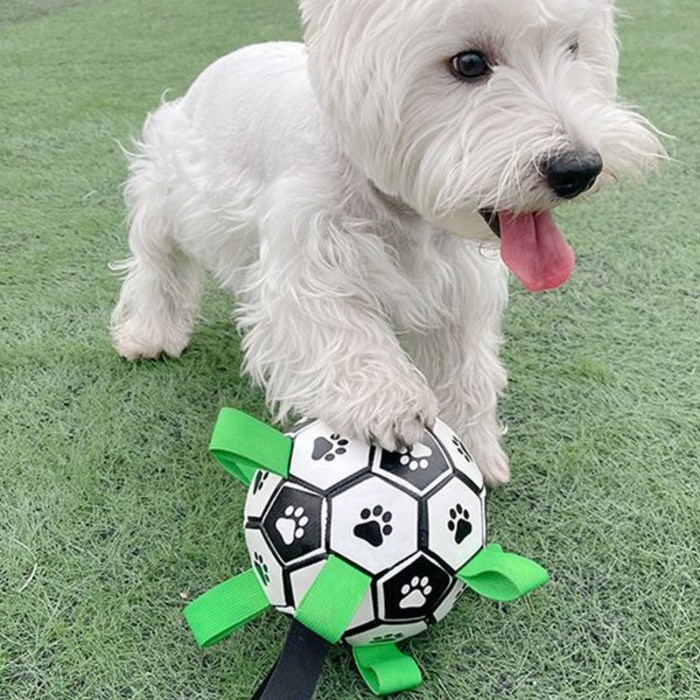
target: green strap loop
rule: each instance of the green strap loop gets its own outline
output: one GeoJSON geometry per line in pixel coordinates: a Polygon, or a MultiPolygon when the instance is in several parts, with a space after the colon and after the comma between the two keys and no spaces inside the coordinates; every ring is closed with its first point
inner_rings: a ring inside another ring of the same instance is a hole
{"type": "Polygon", "coordinates": [[[216,586],[193,601],[183,610],[183,614],[199,646],[206,647],[217,643],[245,624],[266,611],[270,606],[263,590],[253,570],[251,569],[216,586]]]}
{"type": "Polygon", "coordinates": [[[370,689],[376,695],[385,695],[415,689],[422,683],[422,675],[418,666],[412,657],[401,652],[395,644],[382,644],[373,646],[353,646],[352,650],[354,659],[360,673],[370,689]]]}
{"type": "Polygon", "coordinates": [[[518,555],[504,552],[499,544],[491,544],[479,552],[470,562],[457,572],[457,577],[481,596],[501,602],[509,602],[523,596],[546,583],[550,579],[547,571],[534,561],[518,555]]]}
{"type": "Polygon", "coordinates": [[[371,583],[371,577],[361,572],[337,557],[331,554],[305,596],[297,610],[295,617],[299,622],[329,642],[335,643],[340,640],[356,613],[371,583]]]}
{"type": "Polygon", "coordinates": [[[209,449],[214,458],[233,476],[248,486],[256,470],[262,469],[287,478],[292,449],[292,439],[273,428],[241,411],[230,408],[221,408],[210,442],[209,449]]]}

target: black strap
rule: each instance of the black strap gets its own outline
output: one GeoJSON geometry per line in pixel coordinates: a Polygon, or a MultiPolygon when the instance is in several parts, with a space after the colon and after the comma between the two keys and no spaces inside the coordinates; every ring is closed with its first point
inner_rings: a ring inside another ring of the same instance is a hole
{"type": "Polygon", "coordinates": [[[297,621],[293,620],[282,651],[273,667],[251,700],[310,700],[315,691],[326,655],[332,645],[327,641],[297,621]]]}

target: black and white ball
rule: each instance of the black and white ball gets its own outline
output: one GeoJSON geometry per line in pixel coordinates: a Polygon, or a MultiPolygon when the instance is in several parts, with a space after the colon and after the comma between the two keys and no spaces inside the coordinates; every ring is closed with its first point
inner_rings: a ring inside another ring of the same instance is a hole
{"type": "Polygon", "coordinates": [[[446,616],[465,587],[454,574],[484,547],[486,534],[484,481],[468,450],[450,428],[440,421],[413,447],[394,454],[339,436],[316,421],[294,430],[289,477],[285,480],[269,472],[257,471],[251,483],[245,506],[245,536],[254,569],[272,606],[292,615],[331,553],[373,577],[371,586],[343,638],[351,644],[365,645],[406,639],[446,616]]]}

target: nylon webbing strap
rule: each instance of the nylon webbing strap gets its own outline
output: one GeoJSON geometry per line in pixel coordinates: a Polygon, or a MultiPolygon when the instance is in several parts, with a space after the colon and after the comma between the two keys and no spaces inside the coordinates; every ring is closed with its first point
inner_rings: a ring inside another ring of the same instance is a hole
{"type": "Polygon", "coordinates": [[[499,544],[491,544],[481,551],[467,564],[457,572],[457,577],[480,595],[501,602],[509,602],[525,595],[549,580],[549,575],[544,568],[535,562],[519,555],[504,552],[499,544]]]}
{"type": "Polygon", "coordinates": [[[410,690],[418,687],[422,682],[422,674],[416,662],[409,656],[401,652],[395,644],[383,644],[374,646],[353,646],[352,651],[358,670],[372,692],[377,695],[385,695],[410,690]]]}
{"type": "Polygon", "coordinates": [[[226,637],[236,629],[261,614],[269,607],[269,603],[253,570],[251,569],[218,585],[191,602],[182,612],[199,646],[204,647],[212,645],[226,637]]]}
{"type": "Polygon", "coordinates": [[[297,620],[293,620],[283,649],[277,661],[253,697],[253,700],[310,700],[318,683],[325,658],[331,646],[329,642],[302,625],[297,620]]]}
{"type": "Polygon", "coordinates": [[[292,449],[292,439],[264,423],[239,410],[223,407],[220,412],[210,440],[209,450],[216,460],[234,477],[248,485],[257,469],[262,469],[279,475],[286,479],[288,474],[289,464],[292,449]]]}
{"type": "Polygon", "coordinates": [[[356,613],[371,583],[371,578],[335,556],[331,555],[307,592],[295,615],[298,621],[329,642],[334,643],[339,641],[356,613]]]}

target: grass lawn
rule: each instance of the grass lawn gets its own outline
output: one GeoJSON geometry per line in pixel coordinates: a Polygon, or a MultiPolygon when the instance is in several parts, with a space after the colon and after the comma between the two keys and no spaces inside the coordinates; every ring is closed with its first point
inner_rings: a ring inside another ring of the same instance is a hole
{"type": "MultiPolygon", "coordinates": [[[[247,567],[240,523],[245,492],[207,456],[206,443],[219,406],[231,404],[265,417],[260,393],[239,378],[240,358],[227,296],[211,288],[191,348],[181,360],[129,365],[116,358],[105,330],[119,288],[106,263],[126,254],[120,186],[126,169],[116,140],[128,141],[166,87],[179,94],[212,59],[246,43],[299,37],[293,0],[4,0],[0,5],[0,610],[0,696],[1,700],[248,699],[280,648],[287,622],[272,614],[204,653],[196,648],[179,615],[187,600],[247,567]]],[[[515,287],[507,317],[505,357],[512,379],[502,410],[514,472],[511,484],[490,494],[491,537],[544,563],[553,575],[551,585],[513,606],[500,606],[465,595],[447,620],[410,644],[427,680],[411,697],[431,699],[696,699],[700,697],[700,388],[698,357],[700,297],[699,127],[700,19],[696,0],[622,0],[630,19],[623,20],[622,92],[676,139],[670,145],[675,159],[640,189],[625,187],[558,216],[578,254],[578,272],[564,290],[532,297],[515,287]]],[[[317,696],[320,700],[370,697],[341,649],[327,665],[317,696]]]]}

